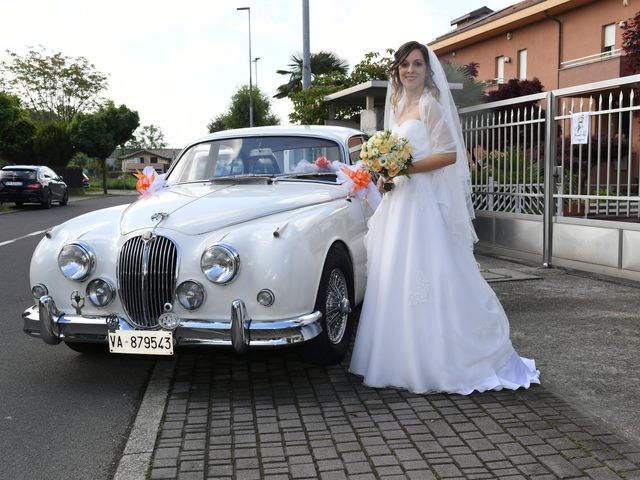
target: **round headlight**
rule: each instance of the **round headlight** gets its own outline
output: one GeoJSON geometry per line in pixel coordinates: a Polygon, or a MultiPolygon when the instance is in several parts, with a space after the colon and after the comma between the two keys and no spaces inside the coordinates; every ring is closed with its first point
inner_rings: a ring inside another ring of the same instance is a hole
{"type": "Polygon", "coordinates": [[[180,304],[187,310],[194,310],[198,308],[203,304],[205,296],[204,288],[198,283],[194,281],[185,281],[178,286],[177,293],[177,298],[180,304]]]}
{"type": "Polygon", "coordinates": [[[79,243],[71,243],[62,248],[58,256],[58,265],[64,276],[72,280],[81,281],[85,279],[93,270],[95,263],[95,256],[92,250],[88,245],[79,243]]]}
{"type": "Polygon", "coordinates": [[[94,279],[87,285],[86,294],[92,304],[99,307],[103,307],[109,304],[114,299],[115,290],[109,282],[103,279],[94,279]]]}
{"type": "Polygon", "coordinates": [[[240,260],[237,251],[230,246],[225,244],[215,244],[206,249],[201,258],[201,269],[208,280],[218,284],[226,284],[232,281],[238,272],[240,260]]]}
{"type": "Polygon", "coordinates": [[[31,291],[34,298],[34,299],[38,300],[43,296],[48,295],[48,290],[45,285],[41,284],[37,284],[32,287],[31,291]]]}

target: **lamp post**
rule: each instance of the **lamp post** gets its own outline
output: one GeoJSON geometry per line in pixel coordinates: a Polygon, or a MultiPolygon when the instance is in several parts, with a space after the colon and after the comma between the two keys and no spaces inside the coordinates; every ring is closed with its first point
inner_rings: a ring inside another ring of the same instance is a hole
{"type": "Polygon", "coordinates": [[[257,61],[261,58],[259,57],[255,57],[253,61],[254,62],[255,70],[255,81],[256,89],[258,89],[258,78],[257,61]]]}
{"type": "Polygon", "coordinates": [[[252,92],[253,88],[252,83],[252,71],[251,64],[252,60],[251,49],[251,32],[250,11],[250,7],[238,7],[237,10],[246,10],[248,14],[248,23],[249,45],[249,126],[253,128],[253,107],[252,92]]]}

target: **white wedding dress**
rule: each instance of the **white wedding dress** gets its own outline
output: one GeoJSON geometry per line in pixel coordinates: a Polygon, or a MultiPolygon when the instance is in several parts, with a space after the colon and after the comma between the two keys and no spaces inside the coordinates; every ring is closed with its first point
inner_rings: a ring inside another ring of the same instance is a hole
{"type": "MultiPolygon", "coordinates": [[[[508,320],[494,292],[482,277],[471,248],[455,239],[446,227],[442,211],[443,199],[448,194],[441,169],[395,179],[395,188],[385,195],[370,221],[366,242],[368,261],[368,281],[349,371],[364,377],[364,384],[373,387],[399,387],[416,393],[439,392],[468,394],[474,391],[526,388],[532,383],[540,383],[534,360],[522,358],[515,352],[510,341],[508,320]]],[[[415,160],[425,158],[434,150],[422,121],[415,119],[394,126],[394,133],[409,139],[415,160]]]]}

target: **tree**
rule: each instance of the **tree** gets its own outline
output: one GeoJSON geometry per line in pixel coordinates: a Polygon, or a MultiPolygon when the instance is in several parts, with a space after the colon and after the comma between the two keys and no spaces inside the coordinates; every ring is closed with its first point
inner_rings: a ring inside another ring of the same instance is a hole
{"type": "MultiPolygon", "coordinates": [[[[349,77],[339,72],[335,72],[328,75],[318,76],[313,79],[308,89],[291,93],[289,97],[293,104],[293,110],[289,117],[290,122],[299,123],[305,125],[323,124],[324,120],[328,118],[328,107],[324,101],[324,97],[342,89],[352,86],[349,77]]],[[[337,106],[335,113],[335,119],[350,119],[362,109],[351,106],[337,106]]]]}
{"type": "Polygon", "coordinates": [[[74,148],[66,125],[60,122],[39,124],[33,142],[33,151],[38,163],[54,167],[65,167],[74,155],[74,148]]]}
{"type": "Polygon", "coordinates": [[[355,65],[350,75],[351,82],[355,85],[372,80],[387,80],[389,68],[393,60],[392,56],[395,50],[391,49],[386,50],[387,56],[381,57],[379,53],[375,52],[370,52],[366,54],[364,60],[355,65]]]}
{"type": "Polygon", "coordinates": [[[625,53],[624,62],[624,75],[630,75],[640,72],[640,10],[635,15],[635,16],[627,21],[626,27],[623,27],[622,42],[622,47],[625,53]]]}
{"type": "Polygon", "coordinates": [[[468,65],[461,65],[450,62],[443,62],[442,65],[446,78],[449,83],[457,83],[462,84],[462,89],[452,89],[451,91],[454,102],[458,108],[463,108],[481,103],[483,99],[485,86],[484,82],[477,81],[475,77],[477,74],[477,63],[473,63],[468,65]]]}
{"type": "MultiPolygon", "coordinates": [[[[485,102],[492,102],[543,92],[544,88],[539,79],[536,77],[531,80],[527,80],[511,79],[506,83],[499,85],[498,89],[490,92],[485,97],[485,102]]],[[[524,107],[536,104],[535,101],[519,107],[524,107]]]]}
{"type": "Polygon", "coordinates": [[[122,145],[130,139],[134,131],[139,126],[139,116],[137,112],[130,110],[123,104],[116,108],[113,102],[109,102],[95,113],[91,114],[79,114],[75,116],[69,127],[71,138],[76,149],[92,157],[99,158],[102,164],[103,182],[103,190],[107,194],[106,179],[106,159],[109,155],[118,145],[122,145]]]}
{"type": "MultiPolygon", "coordinates": [[[[349,76],[341,69],[337,69],[331,72],[315,75],[312,80],[310,87],[306,90],[293,91],[288,95],[293,104],[293,111],[289,116],[290,121],[305,124],[322,124],[328,116],[328,109],[324,101],[324,97],[337,91],[371,80],[386,80],[388,69],[392,59],[393,49],[386,49],[387,56],[381,57],[379,53],[373,52],[367,53],[362,61],[355,65],[353,70],[349,76]]],[[[353,120],[358,118],[361,107],[350,105],[337,105],[335,112],[335,118],[339,120],[353,120]]]]}
{"type": "Polygon", "coordinates": [[[224,130],[225,129],[224,127],[222,115],[218,115],[213,119],[211,121],[207,126],[207,129],[209,133],[213,133],[224,130]]]}
{"type": "MultiPolygon", "coordinates": [[[[240,128],[249,126],[249,87],[243,84],[232,97],[230,106],[227,112],[214,118],[208,126],[209,131],[212,132],[213,127],[223,126],[222,130],[240,128]]],[[[256,87],[253,87],[252,92],[253,114],[254,126],[278,125],[279,121],[278,117],[271,113],[271,106],[269,98],[256,87]]]]}
{"type": "Polygon", "coordinates": [[[153,149],[157,149],[166,148],[167,145],[164,139],[164,134],[159,126],[152,124],[148,125],[142,126],[136,130],[130,140],[125,144],[125,148],[134,150],[153,149]]]}
{"type": "Polygon", "coordinates": [[[0,92],[0,157],[8,161],[19,163],[27,161],[32,154],[32,142],[36,132],[36,127],[27,117],[24,111],[21,107],[20,101],[16,96],[10,95],[4,92],[0,92]]]}
{"type": "Polygon", "coordinates": [[[0,71],[2,75],[4,88],[19,97],[27,108],[37,112],[53,114],[57,121],[70,122],[75,114],[88,112],[96,108],[101,102],[99,95],[107,86],[107,76],[98,71],[85,57],[69,57],[59,53],[50,53],[43,46],[38,49],[31,48],[23,58],[14,52],[7,50],[9,61],[0,61],[0,71]]]}
{"type": "MultiPolygon", "coordinates": [[[[324,51],[310,54],[310,68],[312,76],[325,75],[335,72],[339,72],[346,75],[350,65],[344,60],[339,58],[335,53],[324,51]]],[[[291,94],[302,90],[302,80],[303,60],[301,54],[295,54],[290,57],[291,62],[288,66],[289,70],[277,70],[276,73],[289,76],[289,81],[278,87],[277,92],[274,98],[286,98],[291,94]]]]}

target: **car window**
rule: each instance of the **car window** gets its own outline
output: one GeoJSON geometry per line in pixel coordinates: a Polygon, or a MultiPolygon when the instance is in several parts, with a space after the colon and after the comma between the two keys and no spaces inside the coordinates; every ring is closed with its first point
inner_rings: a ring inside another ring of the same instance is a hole
{"type": "Polygon", "coordinates": [[[356,162],[360,160],[360,152],[365,139],[362,135],[355,135],[357,136],[350,137],[348,141],[349,153],[350,158],[352,164],[358,163],[356,162]]]}
{"type": "Polygon", "coordinates": [[[28,179],[33,180],[37,178],[36,170],[18,169],[2,169],[0,172],[0,179],[15,178],[24,179],[28,179]]]}
{"type": "Polygon", "coordinates": [[[245,174],[268,175],[279,175],[293,173],[308,173],[312,170],[318,170],[317,165],[334,161],[343,161],[339,145],[331,140],[298,136],[286,137],[253,137],[217,140],[198,144],[188,149],[181,157],[169,173],[168,178],[176,183],[207,180],[211,178],[245,174]],[[319,163],[315,162],[320,159],[325,159],[319,163]]]}

